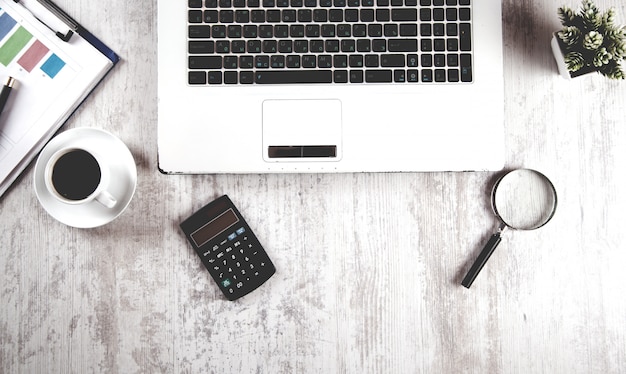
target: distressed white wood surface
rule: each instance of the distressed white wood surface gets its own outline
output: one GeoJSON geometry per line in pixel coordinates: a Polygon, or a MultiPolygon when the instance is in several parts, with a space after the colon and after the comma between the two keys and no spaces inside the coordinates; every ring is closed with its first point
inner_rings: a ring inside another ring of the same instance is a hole
{"type": "MultiPolygon", "coordinates": [[[[138,191],[128,210],[112,224],[93,230],[72,229],[53,220],[38,203],[32,188],[32,166],[0,202],[0,372],[129,373],[137,372],[200,373],[496,373],[620,373],[626,369],[626,231],[624,182],[626,170],[626,84],[593,76],[567,82],[559,77],[549,47],[551,33],[559,27],[556,11],[561,2],[534,0],[504,0],[507,168],[533,167],[550,176],[559,193],[557,216],[545,227],[532,232],[509,232],[469,291],[459,283],[497,223],[489,207],[489,190],[500,173],[163,176],[156,169],[156,2],[57,0],[58,4],[119,52],[123,60],[64,127],[100,127],[117,134],[130,148],[139,167],[138,191]],[[277,273],[263,288],[236,302],[226,302],[177,227],[180,221],[207,202],[224,193],[230,195],[257,233],[277,266],[277,273]]],[[[621,23],[626,23],[626,6],[623,2],[598,0],[600,7],[615,6],[621,23]]]]}

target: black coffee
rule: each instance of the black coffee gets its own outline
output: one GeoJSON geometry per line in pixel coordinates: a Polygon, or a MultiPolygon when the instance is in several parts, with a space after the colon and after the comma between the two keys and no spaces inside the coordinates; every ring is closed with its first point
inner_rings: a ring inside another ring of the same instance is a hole
{"type": "Polygon", "coordinates": [[[72,150],[59,158],[53,167],[52,176],[52,183],[57,192],[66,199],[73,200],[81,200],[86,198],[94,192],[100,183],[101,177],[101,169],[96,159],[89,152],[82,150],[72,150]]]}

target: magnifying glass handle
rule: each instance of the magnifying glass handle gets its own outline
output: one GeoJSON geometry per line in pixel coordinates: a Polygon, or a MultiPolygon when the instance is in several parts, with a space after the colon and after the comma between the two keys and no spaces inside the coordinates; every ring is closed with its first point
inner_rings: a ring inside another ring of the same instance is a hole
{"type": "Polygon", "coordinates": [[[501,231],[496,232],[498,233],[493,234],[487,243],[482,250],[478,257],[475,261],[465,277],[462,281],[463,286],[469,289],[472,284],[479,273],[486,263],[489,258],[492,254],[497,246],[501,241],[501,231]]]}

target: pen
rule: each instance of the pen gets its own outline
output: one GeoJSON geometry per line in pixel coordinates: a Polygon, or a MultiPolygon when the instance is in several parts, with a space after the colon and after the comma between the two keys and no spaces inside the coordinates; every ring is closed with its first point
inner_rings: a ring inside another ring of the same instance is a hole
{"type": "Polygon", "coordinates": [[[0,114],[1,114],[9,97],[11,91],[16,80],[12,77],[8,77],[7,81],[0,91],[0,114]]]}

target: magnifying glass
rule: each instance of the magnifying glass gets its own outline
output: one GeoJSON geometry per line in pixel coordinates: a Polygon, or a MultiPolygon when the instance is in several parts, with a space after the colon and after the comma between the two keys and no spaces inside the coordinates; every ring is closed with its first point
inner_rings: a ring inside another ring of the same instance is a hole
{"type": "Polygon", "coordinates": [[[507,173],[496,182],[491,193],[491,202],[493,211],[500,221],[497,233],[493,234],[482,250],[462,282],[463,287],[469,288],[497,246],[501,241],[502,235],[507,229],[522,230],[533,230],[541,227],[548,223],[555,213],[557,204],[557,196],[555,188],[548,178],[540,172],[530,169],[517,169],[507,173]]]}

